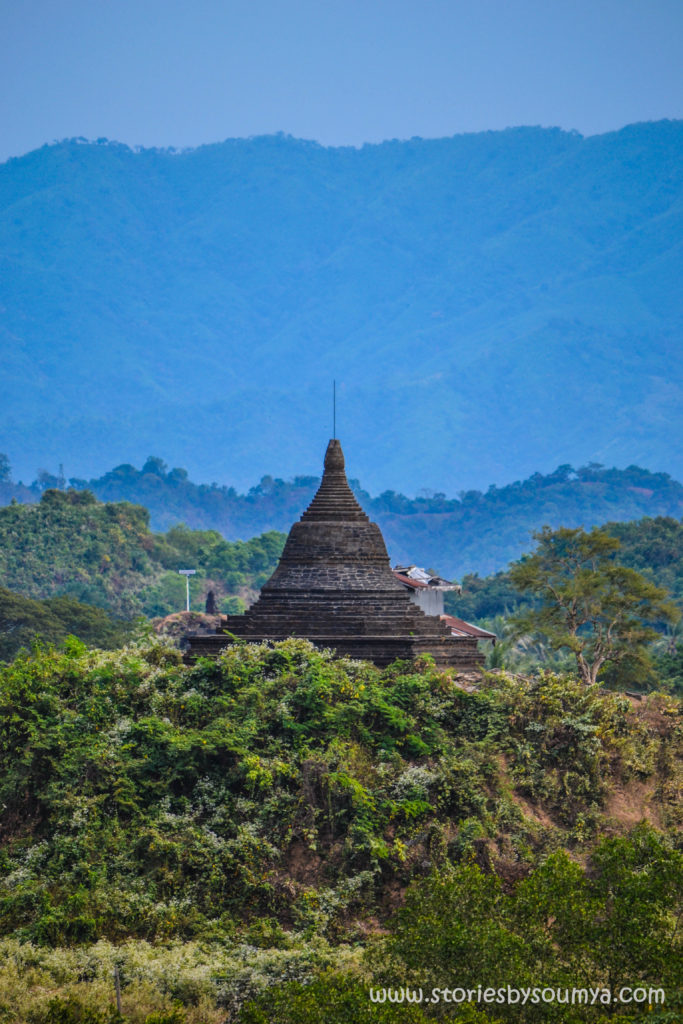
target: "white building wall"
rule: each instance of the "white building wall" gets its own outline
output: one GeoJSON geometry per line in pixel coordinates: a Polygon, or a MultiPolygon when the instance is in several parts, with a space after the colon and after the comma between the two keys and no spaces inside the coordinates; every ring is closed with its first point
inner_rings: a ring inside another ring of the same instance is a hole
{"type": "Polygon", "coordinates": [[[436,588],[427,587],[423,588],[411,589],[410,595],[413,601],[427,614],[433,616],[438,616],[444,614],[444,600],[443,591],[436,588]]]}

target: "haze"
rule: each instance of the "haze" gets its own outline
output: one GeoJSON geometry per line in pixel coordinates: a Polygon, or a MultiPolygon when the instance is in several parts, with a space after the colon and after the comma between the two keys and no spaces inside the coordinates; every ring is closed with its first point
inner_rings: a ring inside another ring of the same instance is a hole
{"type": "Polygon", "coordinates": [[[390,138],[433,137],[524,124],[553,125],[590,135],[638,121],[683,116],[683,77],[680,69],[683,5],[677,0],[504,0],[347,0],[340,2],[261,0],[197,0],[192,5],[176,0],[123,0],[108,4],[82,0],[3,2],[0,74],[0,160],[22,154],[45,143],[72,136],[107,137],[133,145],[186,147],[227,138],[281,131],[335,146],[390,138]]]}

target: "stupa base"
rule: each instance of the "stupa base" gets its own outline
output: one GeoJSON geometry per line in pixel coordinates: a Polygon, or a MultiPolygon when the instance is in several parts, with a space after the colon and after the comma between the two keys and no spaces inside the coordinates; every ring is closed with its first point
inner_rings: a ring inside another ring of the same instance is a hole
{"type": "MultiPolygon", "coordinates": [[[[485,661],[484,655],[478,650],[476,638],[460,638],[456,641],[450,638],[439,638],[423,636],[342,636],[322,635],[304,637],[317,647],[333,649],[337,656],[369,661],[379,667],[385,667],[397,660],[413,660],[424,654],[432,655],[437,668],[445,670],[470,671],[481,669],[485,661]]],[[[285,636],[266,636],[246,633],[242,636],[221,634],[188,636],[186,659],[192,661],[199,657],[217,658],[225,648],[237,642],[254,643],[274,642],[284,640],[285,636]]]]}

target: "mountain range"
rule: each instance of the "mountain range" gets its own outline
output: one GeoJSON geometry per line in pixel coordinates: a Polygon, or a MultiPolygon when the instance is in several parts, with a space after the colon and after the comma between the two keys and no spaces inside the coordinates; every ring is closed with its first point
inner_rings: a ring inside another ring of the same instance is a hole
{"type": "Polygon", "coordinates": [[[156,450],[197,478],[245,488],[262,474],[317,474],[332,425],[332,380],[337,379],[337,433],[344,442],[349,472],[374,494],[389,487],[412,495],[431,488],[448,494],[552,471],[562,463],[637,464],[683,477],[683,362],[680,357],[683,320],[683,121],[661,121],[589,138],[556,129],[525,128],[334,149],[280,135],[233,140],[188,151],[138,150],[106,141],[66,140],[0,164],[0,446],[25,478],[41,467],[84,478],[98,475],[103,465],[139,463],[156,450]]]}

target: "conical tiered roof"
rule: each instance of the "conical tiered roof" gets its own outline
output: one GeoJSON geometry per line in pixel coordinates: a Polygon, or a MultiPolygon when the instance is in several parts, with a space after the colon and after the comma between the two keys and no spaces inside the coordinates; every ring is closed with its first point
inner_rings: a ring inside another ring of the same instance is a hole
{"type": "Polygon", "coordinates": [[[357,501],[348,483],[345,471],[345,460],[339,440],[333,439],[329,441],[324,461],[324,471],[320,486],[314,498],[302,517],[302,521],[328,521],[349,520],[369,522],[368,518],[357,501]]]}
{"type": "Polygon", "coordinates": [[[289,636],[305,636],[318,645],[334,648],[340,654],[371,660],[383,666],[398,658],[412,658],[422,653],[432,653],[438,665],[471,668],[483,663],[475,640],[453,637],[448,627],[436,616],[428,616],[418,607],[392,573],[386,547],[379,527],[370,521],[353,494],[346,477],[344,458],[340,442],[335,438],[328,443],[321,485],[308,508],[291,529],[277,569],[262,590],[259,598],[245,615],[229,617],[217,636],[190,638],[190,656],[214,654],[233,640],[223,630],[238,637],[256,641],[283,639],[289,636]]]}

